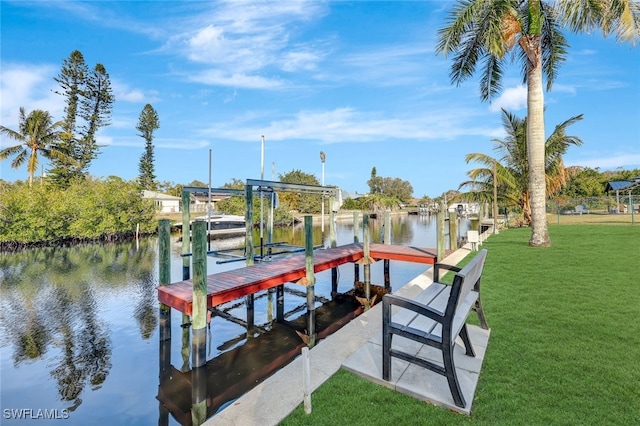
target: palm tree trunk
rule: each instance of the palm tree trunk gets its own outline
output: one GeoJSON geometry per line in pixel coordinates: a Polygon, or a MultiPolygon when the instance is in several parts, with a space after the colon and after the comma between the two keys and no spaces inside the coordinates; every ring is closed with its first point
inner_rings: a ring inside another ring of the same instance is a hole
{"type": "Polygon", "coordinates": [[[544,99],[542,77],[541,44],[539,35],[527,35],[525,40],[522,44],[529,59],[527,69],[527,83],[528,93],[527,106],[528,110],[526,135],[527,145],[529,186],[531,209],[531,220],[532,232],[529,244],[533,246],[550,246],[551,242],[548,234],[546,214],[546,187],[545,162],[544,99]]]}

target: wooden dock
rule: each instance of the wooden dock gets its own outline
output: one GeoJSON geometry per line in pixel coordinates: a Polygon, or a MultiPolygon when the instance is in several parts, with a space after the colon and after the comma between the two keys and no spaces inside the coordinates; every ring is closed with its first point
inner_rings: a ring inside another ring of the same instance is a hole
{"type": "MultiPolygon", "coordinates": [[[[295,254],[289,257],[280,258],[233,270],[207,275],[207,309],[252,294],[290,282],[296,282],[305,276],[305,254],[295,254]]],[[[370,244],[370,257],[376,260],[394,260],[428,264],[434,264],[436,260],[436,249],[384,244],[370,244]]],[[[314,251],[314,272],[319,272],[361,259],[364,255],[362,244],[354,244],[314,251]]],[[[188,315],[192,315],[193,284],[191,279],[158,287],[158,300],[166,305],[188,315]]]]}

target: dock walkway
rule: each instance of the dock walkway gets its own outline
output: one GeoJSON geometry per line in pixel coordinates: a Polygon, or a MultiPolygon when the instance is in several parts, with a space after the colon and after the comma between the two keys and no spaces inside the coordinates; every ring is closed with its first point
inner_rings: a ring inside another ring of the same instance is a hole
{"type": "MultiPolygon", "coordinates": [[[[305,254],[301,253],[284,258],[280,258],[267,262],[263,262],[237,269],[213,274],[207,276],[207,308],[211,308],[227,302],[233,300],[290,282],[295,282],[302,278],[306,275],[305,266],[305,254]]],[[[370,244],[370,257],[376,260],[391,260],[406,261],[415,263],[432,264],[436,262],[436,249],[384,244],[370,244]]],[[[314,272],[320,272],[347,263],[359,261],[365,255],[361,242],[346,245],[314,251],[314,272]]],[[[188,315],[192,315],[193,285],[192,279],[158,287],[158,300],[166,305],[188,315]]]]}

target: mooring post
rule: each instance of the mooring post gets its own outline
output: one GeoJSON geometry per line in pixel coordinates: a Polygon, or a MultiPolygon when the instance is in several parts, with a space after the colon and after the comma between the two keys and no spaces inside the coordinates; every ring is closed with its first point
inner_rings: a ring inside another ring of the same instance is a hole
{"type": "Polygon", "coordinates": [[[188,280],[190,277],[190,261],[189,257],[185,256],[191,252],[190,243],[191,238],[190,225],[190,193],[186,191],[182,191],[182,244],[183,266],[183,280],[188,280]]]}
{"type": "Polygon", "coordinates": [[[255,326],[255,299],[254,294],[250,294],[245,297],[246,311],[247,338],[253,337],[253,330],[255,326]]]}
{"type": "MultiPolygon", "coordinates": [[[[334,208],[335,197],[331,196],[329,199],[330,211],[329,217],[330,223],[330,247],[333,248],[337,247],[336,215],[334,208]]],[[[338,267],[331,268],[332,289],[331,294],[333,299],[337,293],[338,289],[338,267]]]]}
{"type": "MultiPolygon", "coordinates": [[[[391,226],[390,213],[388,210],[384,212],[384,224],[383,243],[389,245],[391,244],[391,226]]],[[[390,260],[385,259],[383,263],[384,277],[384,284],[385,288],[390,289],[390,260]]]]}
{"type": "Polygon", "coordinates": [[[368,303],[370,303],[370,243],[369,220],[369,215],[364,213],[363,218],[363,261],[364,279],[365,297],[368,303]]]}
{"type": "Polygon", "coordinates": [[[457,212],[448,212],[449,220],[449,245],[451,250],[455,250],[458,248],[457,237],[457,212]]]}
{"type": "MultiPolygon", "coordinates": [[[[159,285],[162,286],[170,284],[171,275],[170,268],[171,264],[170,249],[170,221],[167,219],[160,219],[158,227],[159,261],[159,285]]],[[[161,343],[171,339],[171,308],[160,302],[159,311],[159,325],[160,331],[159,335],[161,343]]]]}
{"type": "MultiPolygon", "coordinates": [[[[160,302],[159,311],[159,377],[160,385],[170,380],[171,372],[171,308],[160,302]]],[[[159,285],[161,286],[170,284],[170,266],[171,262],[170,253],[170,223],[168,219],[160,219],[158,227],[159,261],[159,285]]],[[[169,412],[166,408],[163,403],[159,403],[159,425],[169,425],[169,412]]]]}
{"type": "Polygon", "coordinates": [[[315,345],[316,338],[315,297],[315,292],[314,288],[315,282],[313,251],[313,227],[312,216],[308,215],[304,217],[305,235],[305,256],[306,276],[303,282],[306,286],[307,294],[308,330],[309,342],[308,346],[312,349],[315,345]]]}
{"type": "Polygon", "coordinates": [[[445,256],[445,214],[446,206],[442,203],[438,212],[437,213],[437,261],[440,262],[445,256]]]}
{"type": "Polygon", "coordinates": [[[207,315],[207,274],[206,223],[201,221],[197,221],[193,223],[193,252],[192,256],[193,262],[193,291],[192,314],[192,367],[194,368],[203,366],[206,362],[206,337],[207,315]]]}
{"type": "Polygon", "coordinates": [[[284,323],[284,285],[280,285],[276,287],[276,322],[280,323],[284,323]]]}
{"type": "MultiPolygon", "coordinates": [[[[356,244],[359,242],[359,212],[354,210],[353,215],[353,226],[354,234],[353,239],[356,244]]],[[[359,281],[359,274],[360,270],[359,265],[358,263],[354,263],[354,283],[359,281]]]]}

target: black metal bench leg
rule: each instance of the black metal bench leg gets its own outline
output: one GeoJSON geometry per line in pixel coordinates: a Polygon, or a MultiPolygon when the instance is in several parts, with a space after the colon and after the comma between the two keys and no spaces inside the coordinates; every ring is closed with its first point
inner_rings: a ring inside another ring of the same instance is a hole
{"type": "Polygon", "coordinates": [[[466,403],[461,390],[457,377],[453,356],[453,350],[455,345],[446,344],[443,348],[443,362],[445,370],[445,375],[447,379],[452,396],[456,405],[462,408],[466,407],[466,403]]]}
{"type": "Polygon", "coordinates": [[[382,363],[382,376],[383,380],[389,381],[391,377],[391,357],[390,350],[391,352],[392,334],[388,331],[391,318],[391,308],[390,304],[383,299],[383,304],[382,308],[383,314],[383,340],[382,363]]]}
{"type": "Polygon", "coordinates": [[[489,328],[484,312],[482,306],[480,295],[478,295],[478,297],[472,309],[477,313],[480,324],[483,329],[488,330],[489,328]]]}
{"type": "Polygon", "coordinates": [[[463,341],[465,347],[466,353],[466,355],[471,357],[475,357],[475,352],[471,343],[468,332],[467,326],[468,325],[464,324],[459,334],[459,335],[463,341]]]}

